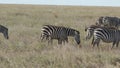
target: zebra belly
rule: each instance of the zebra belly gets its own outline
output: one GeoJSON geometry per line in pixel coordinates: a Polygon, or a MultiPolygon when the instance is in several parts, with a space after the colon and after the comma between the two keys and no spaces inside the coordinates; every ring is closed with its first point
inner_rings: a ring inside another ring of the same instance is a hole
{"type": "Polygon", "coordinates": [[[67,38],[67,36],[63,36],[59,34],[60,35],[55,35],[57,34],[49,36],[53,39],[59,39],[63,40],[67,38]]]}
{"type": "Polygon", "coordinates": [[[53,39],[59,39],[61,37],[57,36],[54,35],[50,37],[53,39]]]}
{"type": "Polygon", "coordinates": [[[114,39],[102,39],[103,42],[110,43],[114,41],[114,39]]]}

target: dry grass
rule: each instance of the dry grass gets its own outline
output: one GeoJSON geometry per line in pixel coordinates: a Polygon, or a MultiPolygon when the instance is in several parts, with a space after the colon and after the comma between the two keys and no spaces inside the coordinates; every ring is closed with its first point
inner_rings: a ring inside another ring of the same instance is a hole
{"type": "Polygon", "coordinates": [[[120,17],[120,8],[118,7],[88,7],[80,6],[82,7],[76,6],[48,6],[22,5],[2,5],[1,3],[0,8],[0,21],[1,25],[3,25],[9,28],[9,35],[10,39],[8,40],[4,39],[4,38],[1,33],[0,36],[0,68],[120,68],[120,47],[118,48],[110,49],[111,45],[111,44],[102,43],[101,41],[100,46],[101,44],[100,49],[94,48],[94,49],[90,46],[91,40],[87,41],[84,40],[86,34],[84,30],[86,25],[94,24],[96,20],[99,16],[115,16],[120,17]],[[63,45],[57,45],[57,41],[54,41],[54,45],[47,45],[47,42],[40,42],[40,30],[42,25],[44,25],[45,24],[61,25],[69,27],[74,28],[80,31],[81,35],[81,42],[82,48],[78,48],[74,41],[73,38],[68,39],[70,40],[69,44],[63,45]]]}

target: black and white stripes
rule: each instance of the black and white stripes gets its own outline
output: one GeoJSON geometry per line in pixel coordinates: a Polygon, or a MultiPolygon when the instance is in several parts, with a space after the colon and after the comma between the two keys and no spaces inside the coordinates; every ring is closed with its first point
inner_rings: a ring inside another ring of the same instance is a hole
{"type": "Polygon", "coordinates": [[[93,36],[92,44],[94,48],[95,45],[99,46],[100,40],[104,41],[102,42],[111,43],[112,42],[113,43],[112,48],[113,48],[115,44],[117,48],[120,40],[120,30],[117,29],[112,27],[103,27],[92,25],[86,29],[87,33],[86,39],[89,39],[93,36]]]}
{"type": "Polygon", "coordinates": [[[96,25],[91,25],[87,28],[85,30],[87,33],[86,40],[91,38],[93,36],[92,44],[94,48],[95,45],[99,46],[100,40],[102,40],[104,42],[108,43],[112,42],[113,43],[112,48],[113,48],[115,44],[117,48],[120,40],[120,36],[119,38],[120,34],[120,30],[118,29],[120,25],[120,18],[116,17],[105,16],[101,16],[101,18],[100,16],[96,23],[96,25]]]}
{"type": "MultiPolygon", "coordinates": [[[[85,29],[85,30],[87,33],[86,40],[92,38],[93,36],[92,44],[94,48],[95,45],[99,46],[100,40],[104,41],[104,42],[108,43],[112,42],[113,44],[112,48],[113,48],[115,44],[118,48],[118,45],[120,40],[120,36],[119,38],[120,34],[120,30],[118,28],[120,25],[120,19],[117,17],[103,16],[101,17],[97,20],[96,25],[89,25],[91,26],[85,29]]],[[[65,42],[63,43],[68,42],[68,37],[70,36],[74,37],[74,38],[78,45],[79,43],[80,45],[80,35],[79,31],[76,30],[71,28],[60,26],[48,25],[44,25],[41,30],[42,31],[41,34],[41,41],[46,40],[47,40],[49,44],[51,42],[55,39],[58,40],[58,44],[63,44],[61,43],[65,42]]]]}
{"type": "Polygon", "coordinates": [[[112,48],[113,48],[115,44],[117,48],[120,40],[120,30],[115,29],[101,28],[97,28],[94,30],[93,39],[93,46],[95,46],[97,44],[98,47],[99,45],[100,40],[104,40],[103,41],[108,43],[112,42],[113,43],[112,48]]]}
{"type": "Polygon", "coordinates": [[[64,41],[68,42],[68,36],[71,36],[75,38],[75,40],[77,43],[78,45],[80,42],[80,38],[79,31],[78,31],[74,29],[61,26],[48,25],[44,25],[41,30],[42,31],[41,34],[41,40],[45,39],[49,41],[47,42],[50,43],[51,42],[52,44],[53,39],[57,39],[58,40],[58,44],[62,44],[62,42],[66,42],[64,41]]]}
{"type": "Polygon", "coordinates": [[[99,17],[96,23],[96,25],[105,26],[110,27],[114,27],[118,28],[120,25],[120,18],[116,17],[104,16],[100,16],[102,17],[99,17]]]}

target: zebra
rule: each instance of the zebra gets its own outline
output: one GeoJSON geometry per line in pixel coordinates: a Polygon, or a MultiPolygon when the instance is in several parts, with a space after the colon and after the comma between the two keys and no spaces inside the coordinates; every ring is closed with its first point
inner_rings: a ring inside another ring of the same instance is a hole
{"type": "Polygon", "coordinates": [[[8,32],[8,28],[4,27],[6,26],[0,25],[0,33],[2,33],[3,34],[5,39],[9,39],[8,32]]]}
{"type": "Polygon", "coordinates": [[[76,44],[80,44],[80,32],[74,29],[62,26],[48,25],[43,25],[42,29],[41,30],[41,42],[43,39],[48,40],[48,44],[49,43],[51,42],[52,45],[52,41],[54,39],[58,40],[58,44],[62,44],[63,41],[64,43],[67,42],[68,44],[68,36],[70,36],[74,37],[76,42],[78,43],[76,44]]]}
{"type": "Polygon", "coordinates": [[[104,41],[105,42],[109,42],[107,43],[112,42],[113,42],[113,44],[112,49],[116,43],[116,47],[118,47],[118,43],[120,39],[119,37],[120,33],[119,35],[120,31],[120,30],[117,29],[113,27],[103,27],[95,25],[92,25],[90,26],[86,28],[85,29],[86,33],[87,32],[86,40],[91,39],[92,35],[93,36],[92,43],[90,43],[94,46],[93,47],[97,44],[98,47],[99,45],[100,40],[104,41]],[[117,36],[118,36],[118,37],[117,38],[117,36]],[[118,38],[119,38],[119,39],[118,40],[118,38]]]}
{"type": "Polygon", "coordinates": [[[96,25],[109,27],[114,27],[118,28],[120,25],[120,18],[116,17],[104,16],[100,16],[102,17],[99,17],[96,23],[96,25]]]}

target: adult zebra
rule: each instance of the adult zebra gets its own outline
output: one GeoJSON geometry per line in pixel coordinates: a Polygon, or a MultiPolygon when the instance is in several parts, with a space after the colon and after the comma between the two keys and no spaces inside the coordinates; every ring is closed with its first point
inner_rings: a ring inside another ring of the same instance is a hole
{"type": "Polygon", "coordinates": [[[87,34],[86,39],[90,39],[93,35],[93,39],[92,42],[93,48],[96,44],[98,47],[101,39],[102,41],[108,43],[113,42],[112,49],[116,43],[116,46],[117,48],[120,40],[120,36],[119,38],[120,34],[120,30],[119,30],[115,28],[111,27],[107,28],[109,27],[103,27],[92,25],[91,26],[85,29],[86,32],[87,30],[87,34]]]}
{"type": "Polygon", "coordinates": [[[100,16],[102,17],[99,17],[96,23],[96,25],[104,26],[109,27],[114,27],[118,28],[120,25],[120,18],[116,17],[104,16],[100,16]]]}
{"type": "Polygon", "coordinates": [[[78,31],[74,29],[61,26],[48,25],[44,25],[41,30],[42,31],[41,34],[41,41],[44,39],[48,40],[48,43],[52,42],[50,43],[52,44],[53,39],[57,39],[58,40],[58,44],[62,44],[63,41],[65,44],[65,41],[68,42],[68,36],[70,36],[74,37],[76,42],[78,43],[76,44],[80,44],[80,35],[79,31],[78,31]]]}

